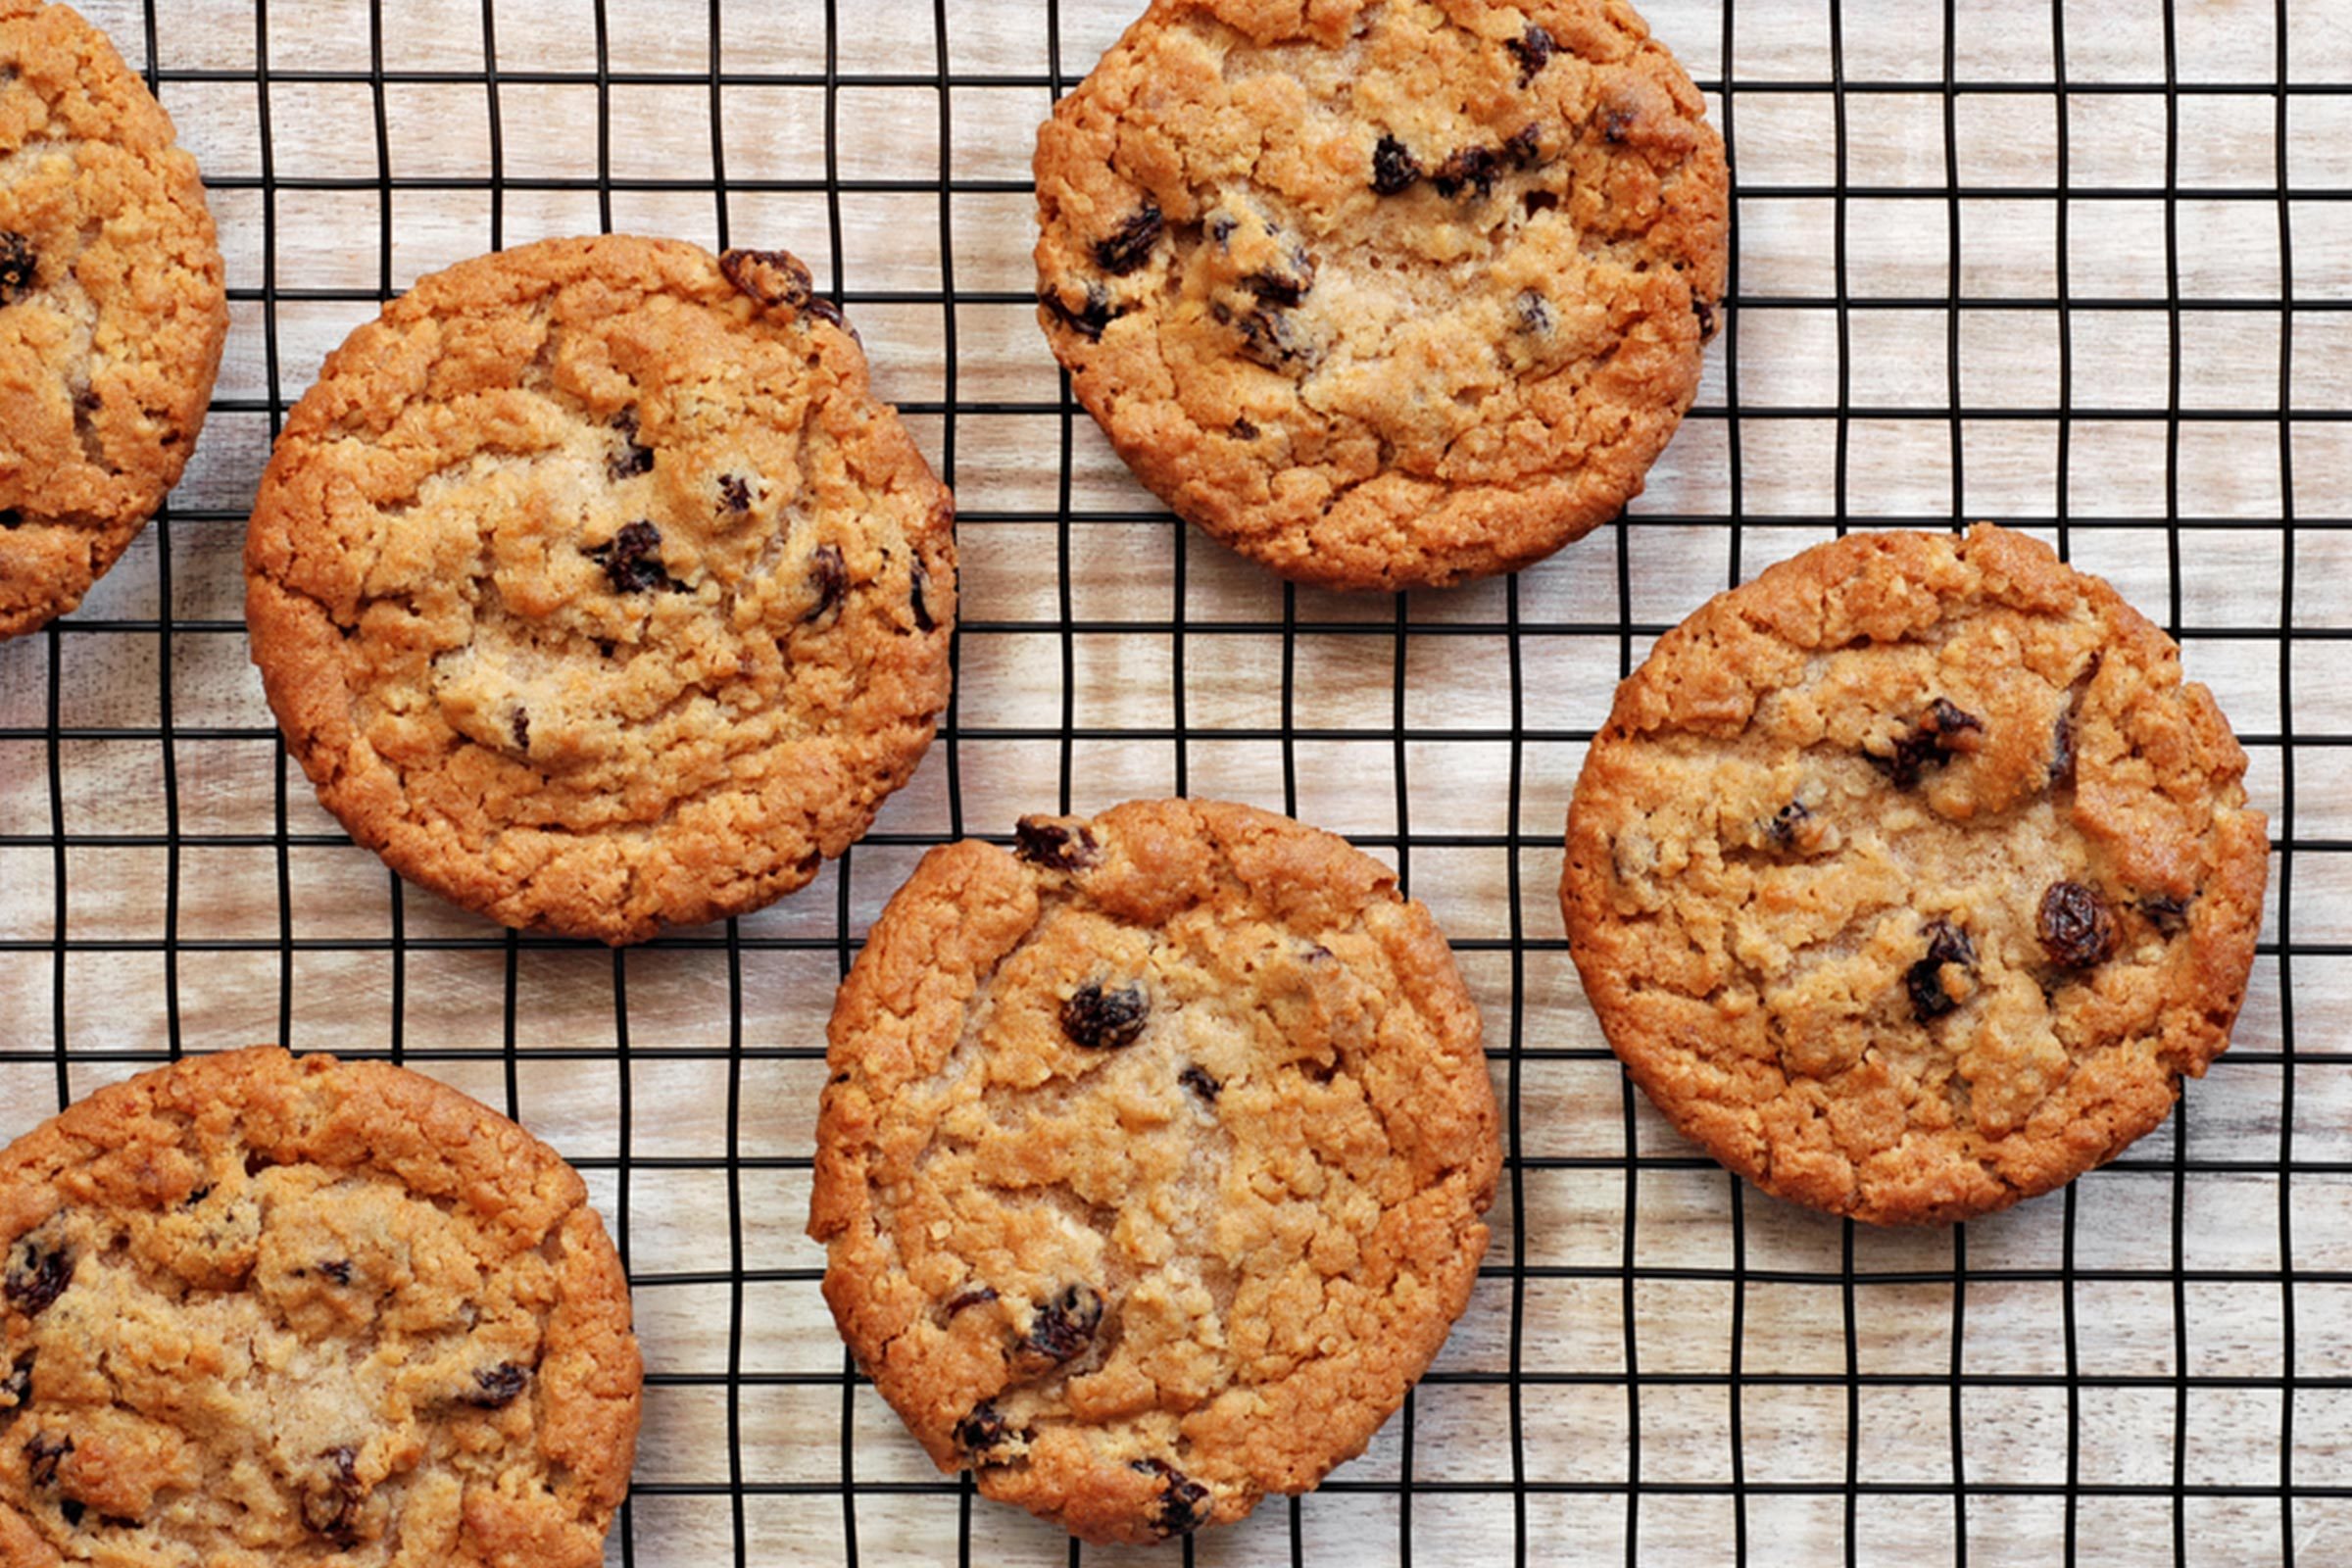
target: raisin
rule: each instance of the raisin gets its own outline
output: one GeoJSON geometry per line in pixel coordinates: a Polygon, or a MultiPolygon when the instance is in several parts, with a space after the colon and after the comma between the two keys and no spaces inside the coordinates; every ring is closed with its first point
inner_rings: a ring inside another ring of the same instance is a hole
{"type": "Polygon", "coordinates": [[[1129,1461],[1133,1470],[1164,1478],[1166,1483],[1152,1506],[1149,1522],[1163,1537],[1189,1535],[1205,1523],[1209,1513],[1207,1489],[1165,1461],[1155,1458],[1129,1461]]]}
{"type": "Polygon", "coordinates": [[[1452,198],[1466,189],[1483,198],[1491,193],[1499,170],[1500,158],[1494,149],[1482,147],[1460,149],[1448,157],[1431,178],[1440,195],[1452,198]]]}
{"type": "Polygon", "coordinates": [[[1211,215],[1206,225],[1208,233],[1221,252],[1229,250],[1231,238],[1238,231],[1239,221],[1230,213],[1220,210],[1211,215]]]}
{"type": "Polygon", "coordinates": [[[621,445],[608,460],[608,475],[610,480],[617,482],[650,471],[656,463],[653,450],[638,443],[639,417],[634,409],[623,409],[612,421],[612,427],[621,439],[621,445]]]}
{"type": "Polygon", "coordinates": [[[1506,139],[1500,156],[1514,168],[1524,170],[1541,162],[1541,128],[1532,123],[1523,127],[1506,139]]]}
{"type": "Polygon", "coordinates": [[[0,230],[0,308],[14,304],[33,287],[37,267],[37,255],[28,237],[13,230],[0,230]]]}
{"type": "Polygon", "coordinates": [[[1100,284],[1090,283],[1086,286],[1084,305],[1077,311],[1071,310],[1063,301],[1057,289],[1050,289],[1040,295],[1040,301],[1052,315],[1065,325],[1092,340],[1100,340],[1107,326],[1118,313],[1112,310],[1109,295],[1100,284]]]}
{"type": "Polygon", "coordinates": [[[834,609],[845,596],[848,584],[845,561],[839,547],[827,544],[816,547],[810,556],[809,573],[816,595],[813,606],[800,617],[804,623],[820,619],[834,609]]]}
{"type": "Polygon", "coordinates": [[[1518,331],[1531,334],[1546,334],[1552,329],[1553,319],[1549,306],[1543,296],[1532,288],[1518,294],[1515,302],[1518,331]]]}
{"type": "Polygon", "coordinates": [[[1922,930],[1928,944],[1925,956],[1907,970],[1906,984],[1915,1017],[1923,1023],[1951,1012],[1959,1004],[1946,991],[1941,974],[1942,965],[1953,963],[1973,968],[1977,956],[1971,940],[1964,931],[1943,919],[1931,920],[1922,930]]]}
{"type": "Polygon", "coordinates": [[[5,1395],[12,1400],[6,1411],[0,1413],[0,1426],[14,1420],[16,1414],[31,1401],[32,1377],[35,1353],[29,1347],[23,1356],[14,1363],[6,1379],[0,1381],[0,1393],[5,1395]]]}
{"type": "Polygon", "coordinates": [[[812,293],[811,277],[806,266],[788,252],[734,249],[724,252],[719,259],[721,271],[732,285],[763,307],[790,306],[797,311],[809,305],[812,293]]]}
{"type": "Polygon", "coordinates": [[[1519,63],[1518,86],[1526,89],[1550,61],[1555,48],[1554,39],[1541,24],[1529,22],[1520,39],[1505,41],[1504,46],[1519,63]]]}
{"type": "Polygon", "coordinates": [[[13,1262],[6,1275],[3,1289],[7,1302],[27,1317],[36,1316],[56,1301],[70,1284],[74,1273],[73,1259],[64,1249],[45,1249],[29,1241],[25,1247],[23,1263],[13,1262]]]}
{"type": "Polygon", "coordinates": [[[1202,1101],[1213,1103],[1221,1094],[1221,1083],[1198,1064],[1189,1064],[1179,1073],[1179,1082],[1184,1087],[1200,1097],[1202,1101]]]}
{"type": "Polygon", "coordinates": [[[1103,1300],[1100,1293],[1089,1287],[1074,1284],[1066,1287],[1038,1308],[1027,1339],[1028,1348],[1056,1363],[1066,1362],[1081,1354],[1092,1341],[1103,1312],[1103,1300]]]}
{"type": "Polygon", "coordinates": [[[2116,938],[2115,921],[2104,900],[2092,888],[2063,879],[2050,885],[2040,901],[2037,919],[2038,936],[2051,961],[2059,966],[2079,969],[2093,966],[2112,955],[2116,938]]]}
{"type": "Polygon", "coordinates": [[[24,1452],[28,1461],[28,1478],[33,1486],[46,1488],[57,1484],[59,1466],[63,1458],[75,1450],[72,1437],[55,1438],[44,1432],[36,1434],[24,1447],[24,1452]]]}
{"type": "Polygon", "coordinates": [[[1869,758],[1900,788],[1910,789],[1918,783],[1922,768],[1932,763],[1940,765],[1954,755],[1977,751],[1984,726],[1981,720],[1938,696],[1909,734],[1895,737],[1889,756],[1869,758]]]}
{"type": "Polygon", "coordinates": [[[1112,234],[1095,245],[1094,256],[1101,269],[1114,275],[1126,275],[1142,268],[1163,235],[1165,227],[1163,216],[1156,204],[1147,199],[1141,209],[1122,222],[1112,234]]]}
{"type": "Polygon", "coordinates": [[[674,589],[681,586],[668,577],[661,562],[661,532],[651,521],[642,519],[625,524],[611,541],[588,552],[601,564],[615,593],[646,592],[666,586],[674,589]]]}
{"type": "Polygon", "coordinates": [[[319,1456],[328,1463],[322,1486],[315,1483],[304,1494],[300,1504],[305,1527],[346,1548],[357,1543],[353,1525],[362,1493],[356,1473],[356,1450],[346,1445],[322,1451],[319,1456]]]}
{"type": "Polygon", "coordinates": [[[809,299],[804,309],[807,315],[848,332],[854,337],[858,335],[847,321],[842,307],[829,298],[817,294],[809,299]]]}
{"type": "Polygon", "coordinates": [[[1767,831],[1775,845],[1786,847],[1793,843],[1797,830],[1811,815],[1810,810],[1800,802],[1792,800],[1778,809],[1770,820],[1767,831]]]}
{"type": "Polygon", "coordinates": [[[2047,778],[2050,784],[2071,783],[2075,770],[2076,757],[2074,744],[2072,714],[2068,712],[2060,715],[2055,724],[2053,732],[2051,760],[2048,765],[2047,778]]]}
{"type": "Polygon", "coordinates": [[[2167,935],[2175,935],[2185,929],[2187,921],[2187,903],[2181,900],[2168,895],[2155,895],[2138,900],[2138,906],[2142,914],[2161,932],[2167,935]]]}
{"type": "Polygon", "coordinates": [[[70,1497],[60,1498],[60,1512],[69,1526],[77,1528],[86,1512],[86,1505],[77,1499],[70,1497]]]}
{"type": "Polygon", "coordinates": [[[1270,308],[1254,309],[1237,318],[1221,301],[1212,308],[1212,317],[1222,323],[1238,325],[1242,338],[1241,351],[1248,358],[1269,369],[1280,369],[1292,364],[1315,359],[1310,346],[1298,335],[1286,313],[1270,308]]]}
{"type": "Polygon", "coordinates": [[[733,474],[721,474],[716,481],[723,508],[737,514],[748,512],[753,504],[749,480],[742,476],[733,474]]]}
{"type": "Polygon", "coordinates": [[[1268,304],[1287,308],[1298,306],[1311,288],[1316,274],[1316,267],[1310,256],[1300,247],[1293,246],[1281,267],[1256,273],[1244,280],[1244,286],[1252,294],[1268,304]]]}
{"type": "Polygon", "coordinates": [[[1977,743],[1972,740],[1963,746],[1957,739],[1962,732],[1982,732],[1984,727],[1981,719],[1959,709],[1946,699],[1937,698],[1933,703],[1928,713],[1921,721],[1922,726],[1942,738],[1950,749],[1973,751],[1977,743]]]}
{"type": "Polygon", "coordinates": [[[526,710],[517,709],[514,714],[511,723],[511,728],[514,744],[517,749],[527,753],[529,746],[529,716],[526,710]]]}
{"type": "Polygon", "coordinates": [[[1107,992],[1099,984],[1090,980],[1073,994],[1060,1009],[1061,1030],[1075,1044],[1092,1049],[1118,1049],[1132,1045],[1139,1038],[1149,1015],[1149,1004],[1141,985],[1131,985],[1107,992]]]}
{"type": "Polygon", "coordinates": [[[2070,686],[2066,704],[2053,724],[2050,759],[2046,778],[2051,787],[2074,785],[2077,767],[2076,716],[2082,705],[2090,682],[2096,677],[2103,662],[2103,653],[2094,653],[2084,669],[2070,686]]]}
{"type": "Polygon", "coordinates": [[[1237,417],[1230,428],[1231,435],[1236,439],[1247,442],[1255,441],[1261,433],[1258,427],[1247,417],[1237,417]]]}
{"type": "Polygon", "coordinates": [[[1702,343],[1711,341],[1720,327],[1716,311],[1708,301],[1694,296],[1692,302],[1692,311],[1697,319],[1699,331],[1702,343]]]}
{"type": "Polygon", "coordinates": [[[1097,842],[1089,828],[1083,825],[1066,825],[1044,817],[1031,816],[1018,819],[1014,831],[1016,856],[1024,861],[1071,872],[1091,866],[1100,858],[1097,842]]]}
{"type": "Polygon", "coordinates": [[[983,1400],[956,1424],[953,1434],[956,1443],[978,1464],[1007,1462],[1004,1457],[994,1457],[998,1450],[1011,1443],[1025,1441],[1029,1434],[1011,1429],[992,1400],[983,1400]]]}
{"type": "Polygon", "coordinates": [[[925,590],[927,583],[927,572],[918,559],[913,564],[910,575],[910,608],[915,627],[923,633],[936,630],[936,622],[926,603],[925,590]]]}
{"type": "Polygon", "coordinates": [[[509,1404],[523,1392],[529,1382],[528,1370],[511,1362],[502,1362],[495,1366],[477,1370],[474,1375],[475,1388],[465,1392],[460,1396],[465,1403],[483,1409],[497,1409],[509,1404]]]}
{"type": "Polygon", "coordinates": [[[1621,145],[1638,119],[1633,111],[1625,108],[1611,108],[1602,115],[1602,131],[1604,141],[1611,145],[1621,145]]]}
{"type": "Polygon", "coordinates": [[[353,1263],[348,1259],[332,1259],[320,1262],[318,1266],[318,1272],[337,1285],[349,1285],[353,1275],[353,1263]]]}
{"type": "Polygon", "coordinates": [[[1408,189],[1422,177],[1423,170],[1417,158],[1395,136],[1384,134],[1376,144],[1373,156],[1372,188],[1380,195],[1394,195],[1408,189]]]}
{"type": "Polygon", "coordinates": [[[998,1293],[990,1286],[978,1285],[965,1288],[948,1299],[944,1306],[945,1312],[950,1318],[970,1307],[984,1304],[999,1299],[998,1293]]]}

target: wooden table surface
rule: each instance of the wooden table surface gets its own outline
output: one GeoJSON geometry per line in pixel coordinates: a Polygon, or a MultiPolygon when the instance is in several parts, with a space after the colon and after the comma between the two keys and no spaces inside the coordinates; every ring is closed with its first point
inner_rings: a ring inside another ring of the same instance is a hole
{"type": "Polygon", "coordinates": [[[925,845],[1044,810],[1186,790],[1291,809],[1396,862],[1459,945],[1515,1114],[1490,1274],[1411,1408],[1320,1494],[1196,1543],[1200,1563],[2043,1563],[2352,1562],[2352,5],[1963,3],[1659,0],[1648,12],[1730,123],[1739,181],[1739,297],[1694,411],[1629,518],[1510,580],[1404,600],[1294,593],[1166,518],[1061,396],[1029,305],[1033,126],[1126,23],[1137,0],[105,0],[90,7],[136,63],[155,48],[164,100],[212,181],[236,304],[217,411],[172,511],[60,630],[0,646],[0,1136],[162,1053],[263,1041],[401,1055],[518,1114],[583,1166],[627,1248],[652,1386],[628,1532],[610,1559],[651,1565],[1077,1561],[1058,1533],[944,1483],[842,1360],[802,1231],[823,1020],[851,948],[925,845]],[[965,628],[956,727],[844,865],[759,916],[627,956],[505,936],[394,879],[338,832],[279,755],[238,622],[241,525],[276,421],[340,337],[419,274],[498,244],[603,226],[794,249],[847,291],[876,371],[960,497],[965,628]],[[1556,843],[1583,746],[1625,667],[1700,599],[1835,529],[1991,515],[2036,527],[2172,627],[2245,737],[2276,840],[2272,909],[2234,1051],[2122,1165],[1964,1231],[1878,1234],[1746,1193],[1667,1130],[1608,1057],[1563,950],[1556,843]]]}

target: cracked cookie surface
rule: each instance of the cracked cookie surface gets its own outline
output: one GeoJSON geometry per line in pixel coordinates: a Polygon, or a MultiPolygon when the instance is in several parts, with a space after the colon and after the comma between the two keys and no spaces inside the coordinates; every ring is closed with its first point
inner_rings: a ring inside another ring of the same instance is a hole
{"type": "Polygon", "coordinates": [[[102,33],[66,6],[0,0],[0,638],[22,634],[71,611],[122,553],[180,476],[203,423],[227,326],[222,263],[194,160],[176,145],[172,122],[102,33]]]}
{"type": "Polygon", "coordinates": [[[16,1567],[315,1564],[592,1568],[628,1481],[639,1415],[641,1369],[622,1270],[577,1174],[528,1133],[451,1088],[400,1068],[260,1049],[193,1058],[99,1091],[0,1152],[0,1243],[5,1243],[5,1384],[0,1384],[0,1562],[16,1567]]]}
{"type": "Polygon", "coordinates": [[[735,251],[720,259],[684,242],[612,236],[540,242],[428,276],[333,354],[275,447],[247,535],[248,621],[270,704],[324,805],[402,874],[499,921],[617,943],[752,909],[803,885],[865,831],[881,802],[915,769],[948,700],[956,585],[952,504],[892,409],[872,398],[858,342],[786,253],[735,251]]]}
{"type": "Polygon", "coordinates": [[[1040,319],[1076,391],[1140,479],[1186,518],[1289,578],[1343,590],[1437,585],[1518,567],[1581,536],[1633,499],[1691,401],[1725,283],[1729,182],[1722,144],[1690,78],[1630,8],[1614,1],[1157,0],[1041,129],[1038,152],[1040,319]]]}
{"type": "Polygon", "coordinates": [[[1090,1541],[1151,1543],[1244,1517],[1267,1492],[1301,1493],[1362,1448],[1427,1365],[1467,1301],[1485,1247],[1500,1151],[1477,1010],[1428,911],[1398,896],[1393,873],[1334,836],[1248,807],[1177,801],[1124,805],[1095,818],[1024,818],[1014,853],[971,841],[933,851],[885,909],[836,1002],[818,1138],[810,1235],[828,1246],[825,1296],[858,1360],[942,1468],[974,1467],[981,1493],[1022,1505],[1090,1541]]]}
{"type": "Polygon", "coordinates": [[[2267,819],[2245,804],[2245,756],[2205,687],[2182,681],[2178,647],[2099,579],[2076,571],[2032,538],[1982,524],[1965,536],[1870,532],[1814,548],[1715,598],[1666,636],[1626,683],[1588,757],[1570,813],[1562,897],[1575,961],[1611,1045],[1661,1111],[1729,1167],[1779,1196],[1881,1224],[1957,1221],[2049,1190],[2110,1158],[2168,1116],[2181,1088],[2225,1049],[2249,977],[2267,874],[2267,819]]]}

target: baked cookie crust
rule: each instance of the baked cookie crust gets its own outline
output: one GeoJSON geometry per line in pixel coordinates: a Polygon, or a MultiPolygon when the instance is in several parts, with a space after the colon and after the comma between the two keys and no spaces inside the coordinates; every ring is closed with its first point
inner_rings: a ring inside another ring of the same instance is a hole
{"type": "Polygon", "coordinates": [[[403,875],[503,923],[619,943],[754,909],[803,885],[867,829],[880,803],[913,773],[948,701],[956,592],[952,504],[892,409],[872,398],[858,342],[787,253],[736,251],[718,258],[685,242],[612,236],[547,241],[474,260],[424,279],[333,354],[277,441],[250,524],[246,558],[253,655],[288,742],[329,809],[403,875]]]}
{"type": "Polygon", "coordinates": [[[182,472],[204,422],[227,326],[222,262],[194,159],[177,146],[172,121],[103,34],[67,6],[0,0],[0,638],[22,635],[74,609],[135,537],[182,472]]]}
{"type": "Polygon", "coordinates": [[[1883,1225],[1956,1221],[2060,1187],[2154,1128],[2226,1045],[2251,970],[2267,873],[2267,819],[2245,804],[2245,756],[2205,687],[2182,680],[2177,646],[2099,579],[2074,570],[2033,538],[1982,524],[1963,537],[1867,532],[1814,548],[1717,597],[1665,636],[1626,683],[1587,759],[1569,816],[1562,900],[1577,968],[1610,1043],[1658,1108],[1724,1164],[1780,1197],[1883,1225]]]}
{"type": "Polygon", "coordinates": [[[1040,320],[1076,392],[1140,479],[1183,516],[1286,577],[1337,590],[1438,586],[1527,564],[1620,514],[1691,402],[1725,284],[1729,178],[1722,144],[1688,74],[1619,0],[1267,3],[1263,0],[1156,0],[1039,132],[1040,320]]]}
{"type": "Polygon", "coordinates": [[[1019,1504],[1092,1542],[1151,1543],[1244,1517],[1267,1492],[1301,1493],[1365,1445],[1426,1367],[1468,1299],[1486,1245],[1500,1146],[1477,1010],[1430,915],[1397,894],[1393,873],[1334,836],[1248,807],[1172,800],[1122,806],[1092,819],[1026,817],[1013,852],[970,841],[932,851],[885,910],[836,1001],[817,1144],[810,1234],[829,1248],[824,1295],[860,1364],[943,1470],[971,1465],[984,1494],[1019,1504]]]}
{"type": "Polygon", "coordinates": [[[94,1564],[324,1562],[593,1568],[628,1482],[640,1413],[641,1366],[622,1269],[577,1175],[545,1144],[452,1088],[397,1067],[260,1048],[187,1059],[96,1092],[0,1152],[0,1244],[6,1247],[0,1412],[0,1561],[17,1568],[94,1564]]]}

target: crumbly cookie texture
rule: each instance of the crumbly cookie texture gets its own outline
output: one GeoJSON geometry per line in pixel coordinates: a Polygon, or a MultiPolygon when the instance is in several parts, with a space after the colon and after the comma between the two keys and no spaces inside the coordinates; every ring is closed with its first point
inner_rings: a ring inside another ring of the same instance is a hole
{"type": "Polygon", "coordinates": [[[1692,81],[1619,0],[1157,0],[1041,129],[1036,158],[1042,325],[1080,397],[1139,477],[1182,515],[1288,578],[1342,590],[1442,585],[1534,562],[1622,511],[1691,402],[1724,289],[1728,225],[1727,161],[1692,81]]]}
{"type": "Polygon", "coordinates": [[[1500,1151],[1477,1010],[1428,911],[1398,895],[1393,873],[1334,836],[1248,807],[1177,801],[1124,805],[1095,818],[1024,818],[1013,853],[972,841],[933,851],[887,907],[838,997],[819,1126],[810,1233],[830,1250],[824,1292],[847,1341],[883,1395],[943,1469],[972,1466],[983,1494],[1021,1505],[1093,1542],[1152,1543],[1244,1517],[1266,1492],[1301,1493],[1364,1446],[1427,1365],[1467,1301],[1485,1247],[1500,1151]]]}
{"type": "Polygon", "coordinates": [[[912,773],[947,703],[956,596],[952,505],[893,410],[871,397],[858,341],[785,252],[708,253],[682,242],[611,236],[549,241],[478,259],[424,279],[332,355],[276,444],[249,527],[247,565],[253,654],[289,743],[331,810],[402,874],[499,921],[617,943],[752,909],[802,885],[865,831],[881,802],[912,773]]]}
{"type": "Polygon", "coordinates": [[[1611,1044],[1659,1109],[1729,1167],[1779,1196],[1881,1224],[1956,1221],[2049,1190],[2108,1159],[2168,1116],[2181,1086],[2224,1050],[2249,976],[2267,873],[2267,820],[2245,804],[2245,757],[2206,688],[2182,681],[2178,647],[2100,580],[2075,571],[2033,538],[1981,524],[1962,539],[1943,534],[1865,533],[1812,549],[1708,603],[1664,638],[1626,683],[1590,752],[1570,812],[1562,897],[1576,964],[1611,1044]]]}
{"type": "Polygon", "coordinates": [[[639,1418],[641,1367],[622,1270],[579,1178],[551,1149],[458,1091],[400,1068],[258,1049],[188,1059],[95,1093],[0,1152],[5,1383],[0,1383],[0,1563],[25,1568],[86,1562],[108,1568],[258,1568],[282,1563],[592,1568],[626,1489],[639,1418]]]}
{"type": "Polygon", "coordinates": [[[204,420],[227,326],[222,263],[194,160],[176,146],[172,122],[104,35],[67,6],[0,0],[0,638],[20,635],[71,611],[126,548],[181,474],[204,420]]]}

